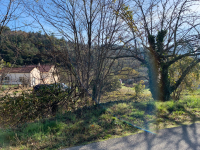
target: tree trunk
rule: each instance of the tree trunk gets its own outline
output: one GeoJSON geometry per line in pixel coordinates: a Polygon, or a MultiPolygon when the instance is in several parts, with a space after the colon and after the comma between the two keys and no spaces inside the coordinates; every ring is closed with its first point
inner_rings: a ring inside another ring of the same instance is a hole
{"type": "Polygon", "coordinates": [[[92,91],[92,99],[93,101],[97,100],[97,93],[98,95],[97,90],[97,85],[95,80],[92,91]]]}
{"type": "Polygon", "coordinates": [[[161,98],[160,100],[164,102],[165,101],[171,100],[170,99],[170,93],[171,95],[170,86],[170,79],[168,77],[168,70],[169,68],[165,66],[162,67],[161,76],[160,82],[161,86],[161,98]]]}
{"type": "Polygon", "coordinates": [[[161,98],[161,91],[162,93],[160,86],[159,80],[160,72],[160,66],[158,60],[157,60],[155,55],[153,54],[149,54],[149,56],[147,66],[148,70],[149,82],[149,86],[152,96],[154,100],[160,100],[161,98]]]}
{"type": "Polygon", "coordinates": [[[164,65],[159,65],[162,63],[156,63],[159,62],[154,59],[152,59],[148,64],[147,66],[149,71],[148,73],[149,79],[149,87],[152,94],[152,96],[154,99],[155,100],[164,101],[162,102],[169,101],[170,99],[170,97],[171,93],[175,91],[181,83],[185,77],[196,64],[200,62],[200,60],[195,61],[188,66],[184,71],[179,79],[177,80],[175,85],[170,85],[170,81],[168,73],[169,67],[170,66],[164,65]]]}
{"type": "MultiPolygon", "coordinates": [[[[164,101],[162,102],[170,100],[170,93],[171,95],[170,86],[170,81],[168,77],[168,67],[164,66],[162,68],[162,66],[158,64],[158,65],[153,65],[153,62],[151,65],[148,65],[149,73],[148,71],[149,81],[149,87],[152,94],[153,100],[164,101]]],[[[155,64],[155,61],[154,63],[155,64]]]]}
{"type": "Polygon", "coordinates": [[[54,101],[51,106],[52,115],[56,115],[56,114],[58,110],[58,102],[56,101],[54,101]]]}
{"type": "Polygon", "coordinates": [[[149,86],[152,96],[154,100],[159,100],[160,98],[160,91],[158,79],[159,74],[157,69],[153,67],[156,67],[154,66],[150,66],[149,64],[148,68],[149,72],[148,71],[149,81],[149,86]]]}

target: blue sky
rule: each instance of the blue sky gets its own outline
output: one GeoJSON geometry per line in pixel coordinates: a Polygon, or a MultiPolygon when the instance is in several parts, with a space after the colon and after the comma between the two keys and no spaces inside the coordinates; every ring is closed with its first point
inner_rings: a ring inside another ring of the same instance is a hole
{"type": "MultiPolygon", "coordinates": [[[[12,29],[10,30],[20,30],[28,32],[35,32],[42,31],[40,32],[44,33],[41,27],[38,23],[38,22],[34,20],[31,16],[28,15],[28,11],[21,5],[19,8],[19,10],[15,12],[16,15],[20,13],[20,17],[9,22],[7,25],[8,26],[12,29]]],[[[56,36],[56,30],[50,25],[42,19],[40,18],[39,20],[45,29],[48,33],[55,33],[56,36]]],[[[8,3],[8,0],[0,0],[0,9],[1,15],[4,15],[6,11],[6,7],[8,3]]],[[[32,6],[34,6],[35,0],[23,0],[26,2],[27,6],[29,6],[33,8],[32,6]]],[[[40,0],[36,3],[46,3],[49,1],[47,0],[40,0]]],[[[199,8],[199,6],[193,6],[193,10],[198,10],[199,8]]],[[[58,35],[57,37],[59,37],[58,35]]]]}
{"type": "MultiPolygon", "coordinates": [[[[8,22],[7,26],[12,30],[21,30],[27,32],[35,32],[42,31],[40,32],[44,33],[41,27],[35,19],[31,17],[28,13],[28,12],[23,5],[19,5],[17,10],[13,13],[12,19],[8,22]]],[[[0,21],[2,20],[5,15],[7,11],[7,7],[9,2],[9,0],[0,0],[0,21]]],[[[40,21],[45,29],[48,33],[52,32],[56,32],[55,31],[51,26],[44,22],[44,20],[40,19],[40,21]]],[[[28,4],[34,3],[34,1],[30,0],[24,1],[28,4]]],[[[16,1],[15,0],[11,8],[13,8],[17,5],[16,1]]]]}

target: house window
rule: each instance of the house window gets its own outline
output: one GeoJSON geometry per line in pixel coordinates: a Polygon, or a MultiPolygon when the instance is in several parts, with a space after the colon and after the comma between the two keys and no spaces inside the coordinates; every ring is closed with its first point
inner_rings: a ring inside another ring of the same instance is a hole
{"type": "Polygon", "coordinates": [[[19,82],[23,82],[24,81],[24,77],[19,77],[19,82]]]}
{"type": "Polygon", "coordinates": [[[4,81],[2,81],[6,84],[8,84],[10,79],[7,75],[5,78],[4,76],[4,81]]]}
{"type": "Polygon", "coordinates": [[[5,77],[4,79],[5,81],[9,81],[9,77],[5,77]]]}

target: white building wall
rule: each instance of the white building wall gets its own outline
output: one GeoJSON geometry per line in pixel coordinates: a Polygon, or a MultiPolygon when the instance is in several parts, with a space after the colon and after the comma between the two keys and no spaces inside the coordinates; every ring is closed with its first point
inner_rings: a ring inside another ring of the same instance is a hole
{"type": "Polygon", "coordinates": [[[52,83],[56,83],[54,82],[58,83],[59,81],[59,76],[57,71],[55,67],[52,67],[50,71],[49,70],[50,74],[50,80],[48,80],[52,83]]]}
{"type": "Polygon", "coordinates": [[[50,72],[46,72],[40,73],[41,75],[41,83],[45,84],[49,84],[53,83],[58,82],[58,75],[56,75],[56,72],[55,67],[51,67],[52,68],[48,71],[50,72]]]}
{"type": "Polygon", "coordinates": [[[41,83],[40,71],[36,68],[34,68],[30,73],[30,85],[33,86],[34,86],[41,83]]]}
{"type": "Polygon", "coordinates": [[[35,68],[29,73],[9,73],[4,77],[9,77],[9,82],[8,82],[4,80],[4,84],[9,84],[13,85],[18,84],[22,84],[24,83],[20,82],[20,77],[24,78],[28,83],[29,86],[34,86],[38,84],[40,84],[40,71],[36,68],[35,68]]]}
{"type": "Polygon", "coordinates": [[[19,79],[21,78],[19,77],[23,77],[29,80],[30,80],[30,73],[10,73],[5,75],[7,76],[5,77],[9,77],[9,82],[5,83],[7,82],[3,82],[6,84],[22,84],[22,81],[21,83],[19,79]]]}
{"type": "Polygon", "coordinates": [[[20,82],[20,77],[21,77],[25,78],[28,82],[29,87],[30,86],[34,86],[38,84],[48,84],[58,82],[58,75],[54,75],[53,77],[53,72],[55,72],[55,68],[53,67],[52,67],[49,72],[42,73],[36,68],[35,68],[29,73],[9,73],[4,77],[9,77],[9,81],[7,83],[4,79],[3,83],[4,82],[3,84],[13,84],[11,85],[18,84],[22,84],[24,83],[20,82]]]}

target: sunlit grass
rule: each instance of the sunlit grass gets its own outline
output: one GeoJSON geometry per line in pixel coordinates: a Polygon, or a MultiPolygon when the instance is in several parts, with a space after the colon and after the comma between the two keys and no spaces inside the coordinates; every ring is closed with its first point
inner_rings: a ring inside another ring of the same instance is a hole
{"type": "Polygon", "coordinates": [[[153,131],[159,129],[173,127],[185,124],[193,123],[200,120],[200,109],[199,90],[195,92],[186,92],[182,95],[181,99],[177,101],[155,102],[152,98],[149,89],[145,89],[137,98],[133,88],[122,86],[121,90],[107,93],[102,96],[101,103],[106,109],[102,109],[102,107],[93,106],[88,108],[84,107],[73,112],[66,112],[63,114],[58,114],[56,117],[44,120],[39,120],[38,122],[28,123],[13,129],[0,130],[0,146],[4,149],[57,149],[81,145],[97,141],[107,140],[106,139],[138,133],[139,130],[127,124],[119,119],[119,118],[135,125],[139,127],[153,131]]]}
{"type": "Polygon", "coordinates": [[[74,112],[67,112],[61,115],[58,115],[54,118],[49,119],[45,120],[41,120],[37,122],[29,123],[25,124],[14,129],[6,130],[0,130],[0,146],[4,149],[57,149],[69,147],[79,145],[86,144],[92,142],[99,141],[111,138],[128,135],[135,133],[139,130],[130,126],[115,118],[110,114],[105,111],[105,110],[98,106],[94,106],[90,108],[85,108],[78,110],[74,112]]]}

